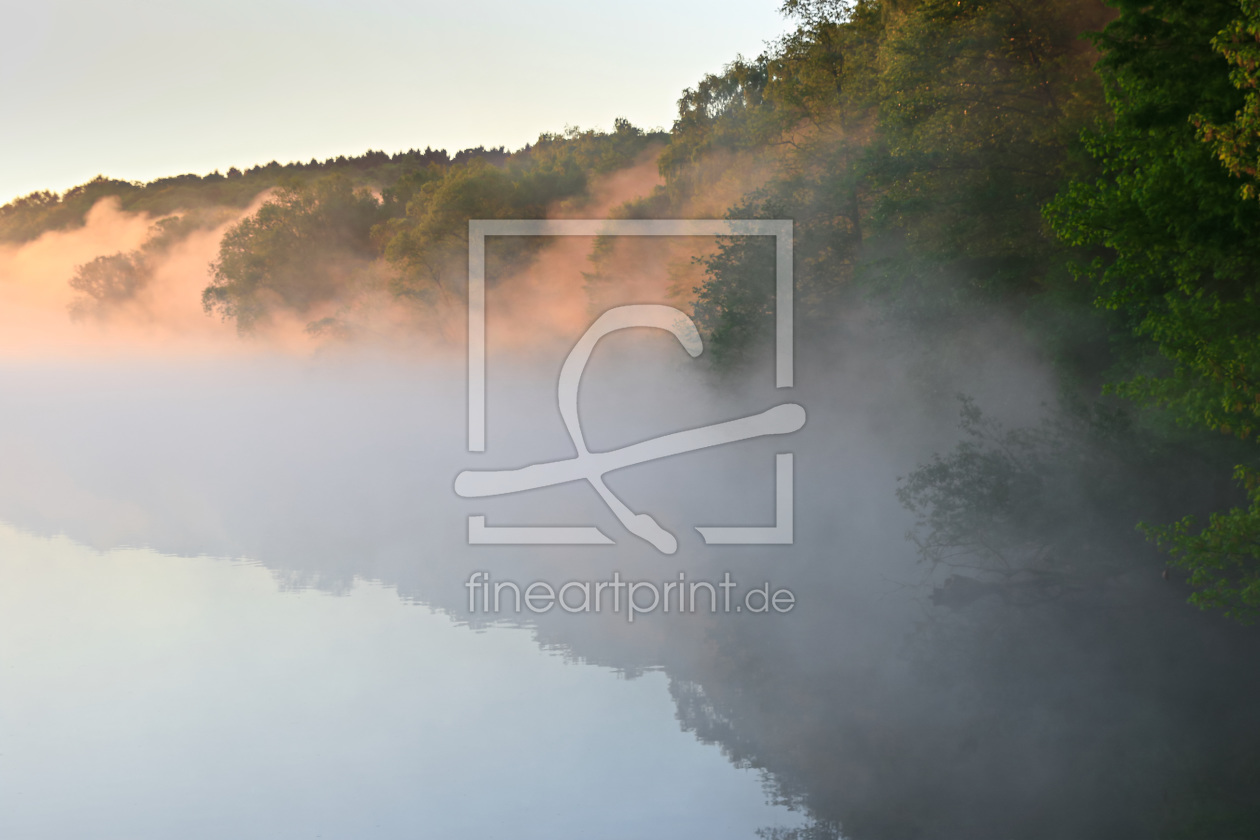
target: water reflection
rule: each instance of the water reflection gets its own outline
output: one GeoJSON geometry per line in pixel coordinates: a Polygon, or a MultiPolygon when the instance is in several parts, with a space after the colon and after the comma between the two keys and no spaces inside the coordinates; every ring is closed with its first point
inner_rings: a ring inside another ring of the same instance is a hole
{"type": "MultiPolygon", "coordinates": [[[[945,838],[1154,836],[1217,819],[1237,827],[1249,819],[1246,770],[1260,727],[1246,699],[1256,692],[1256,637],[1187,608],[1122,516],[1101,510],[1060,548],[1109,556],[1108,576],[1033,604],[1003,596],[977,576],[975,598],[940,589],[944,576],[927,579],[905,532],[914,521],[895,499],[896,477],[952,442],[952,414],[910,400],[896,380],[841,369],[804,394],[811,420],[792,445],[799,459],[795,546],[703,550],[692,524],[769,524],[775,441],[691,455],[608,477],[615,493],[667,519],[683,546],[668,560],[623,533],[587,487],[569,485],[479,508],[451,492],[452,477],[465,466],[459,371],[388,365],[256,362],[236,366],[24,369],[4,371],[0,517],[38,535],[60,534],[103,550],[134,544],[169,554],[249,558],[257,567],[117,552],[91,562],[63,541],[44,551],[14,534],[36,593],[4,611],[16,638],[63,634],[27,649],[84,659],[26,668],[89,681],[73,686],[38,681],[7,719],[77,735],[3,759],[43,809],[72,789],[115,816],[139,777],[161,767],[161,801],[134,830],[155,832],[231,805],[248,827],[278,818],[331,827],[325,836],[368,836],[368,816],[387,815],[385,835],[405,827],[462,827],[472,836],[527,836],[532,824],[552,836],[613,836],[610,821],[631,836],[746,836],[758,825],[768,837],[945,838]],[[497,580],[648,579],[732,577],[794,590],[798,606],[788,615],[655,614],[630,625],[622,615],[470,614],[465,580],[477,569],[497,580]],[[484,512],[500,523],[595,524],[622,543],[612,548],[471,548],[464,543],[467,514],[484,512]],[[120,666],[72,640],[94,634],[64,616],[106,609],[141,640],[199,637],[202,642],[160,642],[120,666]],[[765,805],[754,775],[714,770],[715,751],[682,749],[678,725],[740,767],[767,771],[771,801],[799,808],[810,824],[765,805]],[[607,670],[564,667],[562,659],[524,655],[523,644],[642,679],[615,683],[607,670]],[[82,738],[102,738],[90,760],[129,762],[115,774],[74,757],[82,738]],[[144,704],[196,719],[165,723],[144,704]],[[50,696],[81,698],[61,708],[37,706],[50,696]],[[472,633],[498,622],[530,628],[472,633]],[[174,612],[145,626],[145,610],[174,612]],[[398,606],[414,600],[445,615],[398,606]]],[[[665,385],[638,378],[632,363],[582,392],[594,450],[743,414],[764,395],[716,396],[682,373],[665,385]]],[[[500,375],[492,403],[488,467],[570,456],[551,390],[525,376],[500,375]]],[[[1054,498],[1085,497],[1070,481],[1054,498]]]]}
{"type": "Polygon", "coordinates": [[[678,729],[663,673],[628,681],[609,670],[582,666],[558,655],[542,655],[526,633],[502,628],[473,634],[428,610],[406,605],[391,588],[358,582],[337,598],[314,591],[278,593],[272,575],[259,565],[164,556],[145,549],[95,553],[64,538],[37,538],[3,527],[0,533],[0,622],[5,676],[0,695],[0,786],[5,792],[0,831],[4,837],[214,838],[466,836],[485,837],[751,837],[758,825],[795,823],[793,815],[765,805],[757,773],[734,771],[714,748],[704,748],[678,729]]]}

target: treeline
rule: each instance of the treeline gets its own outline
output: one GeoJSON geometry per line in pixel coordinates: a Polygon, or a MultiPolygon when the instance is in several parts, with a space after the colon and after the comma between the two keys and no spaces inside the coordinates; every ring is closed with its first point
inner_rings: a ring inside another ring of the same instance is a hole
{"type": "MultiPolygon", "coordinates": [[[[1070,441],[1110,457],[1092,468],[1148,477],[1146,506],[1086,491],[1041,534],[1059,557],[1081,557],[1064,539],[1076,523],[1126,509],[1184,570],[1199,602],[1248,621],[1260,612],[1260,477],[1254,434],[1260,411],[1260,209],[1256,185],[1260,170],[1260,4],[1250,0],[1115,0],[1106,4],[1092,0],[790,0],[783,7],[800,25],[771,52],[736,63],[685,92],[663,164],[669,200],[706,187],[706,160],[756,160],[768,169],[764,185],[730,209],[733,216],[793,217],[797,224],[797,279],[806,331],[820,333],[854,302],[876,300],[885,316],[926,348],[939,348],[974,325],[978,313],[999,311],[1020,324],[1059,372],[1064,406],[1048,449],[1062,453],[1070,441]]],[[[1063,485],[1062,458],[1044,458],[1057,475],[1029,475],[996,445],[970,444],[912,479],[905,501],[924,515],[927,545],[949,487],[950,520],[1011,524],[1028,511],[1028,489],[1063,485]],[[958,501],[969,494],[975,504],[966,513],[958,501]]],[[[707,281],[697,292],[697,312],[720,356],[734,363],[771,328],[772,297],[760,244],[730,241],[707,264],[707,281]]],[[[982,545],[987,535],[972,530],[966,544],[982,545]]],[[[1081,472],[1077,487],[1104,486],[1081,472]]]]}
{"type": "MultiPolygon", "coordinates": [[[[234,321],[246,333],[279,309],[304,317],[329,304],[348,314],[362,297],[386,290],[392,299],[412,302],[428,312],[462,304],[467,272],[467,230],[469,218],[544,218],[550,206],[586,197],[591,178],[630,166],[667,139],[663,133],[646,132],[619,118],[612,132],[570,130],[562,135],[543,135],[536,144],[496,159],[484,156],[414,167],[378,191],[362,188],[338,172],[304,184],[286,185],[252,217],[241,222],[225,235],[202,301],[208,311],[234,321]]],[[[516,263],[538,247],[538,242],[521,240],[493,250],[488,256],[495,276],[499,264],[516,263]]],[[[354,318],[328,314],[310,325],[311,331],[352,335],[354,318]]]]}
{"type": "Polygon", "coordinates": [[[500,163],[510,156],[506,149],[477,147],[459,151],[453,156],[444,150],[411,150],[391,155],[371,150],[359,156],[330,158],[322,162],[313,159],[307,163],[293,162],[282,165],[275,161],[241,171],[233,167],[224,175],[217,171],[203,176],[188,174],[157,179],[147,183],[129,182],[100,176],[60,194],[49,191],[37,191],[0,206],[0,242],[18,243],[28,241],[47,231],[71,229],[82,225],[90,208],[103,198],[117,198],[123,210],[165,215],[207,207],[245,207],[260,193],[280,185],[302,183],[323,175],[340,174],[360,185],[378,187],[392,184],[410,172],[433,165],[448,166],[479,160],[500,163]]]}
{"type": "MultiPolygon", "coordinates": [[[[151,237],[136,251],[105,256],[79,267],[69,284],[78,294],[71,308],[72,317],[105,317],[149,286],[156,262],[172,243],[193,230],[217,226],[268,189],[272,192],[257,212],[232,227],[223,238],[201,300],[207,312],[233,322],[243,334],[253,331],[281,312],[309,321],[310,332],[331,337],[354,337],[356,308],[375,297],[420,304],[414,312],[432,314],[436,304],[462,302],[453,286],[466,277],[466,234],[468,218],[542,218],[550,205],[586,196],[591,178],[626,167],[666,141],[664,132],[646,132],[619,119],[611,132],[571,129],[563,134],[547,134],[516,152],[478,147],[451,156],[443,151],[408,152],[391,157],[380,152],[310,164],[270,165],[224,176],[185,176],[134,186],[100,179],[59,197],[39,193],[9,205],[13,235],[31,236],[59,225],[82,224],[90,206],[105,196],[117,196],[123,209],[160,215],[151,237]]],[[[535,243],[493,250],[492,259],[519,261],[535,243]]],[[[436,320],[428,318],[418,328],[434,329],[436,320]]]]}

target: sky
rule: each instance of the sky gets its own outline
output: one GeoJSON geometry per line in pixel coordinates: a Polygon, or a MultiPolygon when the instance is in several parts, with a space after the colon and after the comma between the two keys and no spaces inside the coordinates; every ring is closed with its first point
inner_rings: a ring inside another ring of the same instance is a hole
{"type": "Polygon", "coordinates": [[[571,126],[608,129],[619,115],[643,127],[670,127],[681,91],[740,55],[754,56],[788,28],[775,0],[643,0],[632,3],[550,0],[528,3],[496,0],[444,3],[409,0],[185,0],[181,2],[58,0],[40,3],[5,0],[0,30],[0,203],[39,189],[63,190],[99,175],[141,181],[189,172],[200,174],[261,164],[433,146],[453,150],[477,145],[519,147],[546,133],[571,126]]]}

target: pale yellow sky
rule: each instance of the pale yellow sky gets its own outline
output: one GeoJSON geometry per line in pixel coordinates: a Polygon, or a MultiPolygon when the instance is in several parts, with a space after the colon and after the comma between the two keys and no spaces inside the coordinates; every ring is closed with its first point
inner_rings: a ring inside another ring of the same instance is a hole
{"type": "Polygon", "coordinates": [[[62,190],[101,174],[132,180],[266,163],[430,146],[453,150],[480,144],[519,147],[546,131],[561,131],[568,125],[607,128],[620,115],[643,127],[670,126],[681,91],[740,54],[753,55],[788,28],[774,0],[643,0],[633,3],[548,0],[528,4],[498,0],[447,3],[383,0],[297,2],[293,0],[189,0],[185,2],[54,0],[40,4],[3,0],[0,34],[0,203],[38,189],[62,190]]]}

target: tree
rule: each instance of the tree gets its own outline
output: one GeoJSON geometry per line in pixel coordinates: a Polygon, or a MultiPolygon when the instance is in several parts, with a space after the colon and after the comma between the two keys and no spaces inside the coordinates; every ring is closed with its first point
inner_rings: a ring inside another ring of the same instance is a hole
{"type": "MultiPolygon", "coordinates": [[[[396,273],[390,288],[399,297],[431,307],[459,306],[467,273],[467,232],[470,219],[544,219],[550,207],[560,202],[576,200],[585,195],[591,177],[629,166],[663,138],[660,134],[645,132],[618,118],[611,133],[573,128],[562,134],[543,134],[536,144],[496,164],[480,158],[444,170],[430,169],[405,178],[385,198],[391,208],[401,206],[403,212],[379,224],[373,234],[384,256],[396,273]]],[[[495,243],[487,254],[487,277],[494,283],[542,246],[538,237],[509,237],[495,243]]]]}
{"type": "MultiPolygon", "coordinates": [[[[1059,237],[1090,255],[1078,275],[1095,290],[1098,305],[1112,311],[1151,351],[1113,390],[1140,402],[1170,409],[1184,424],[1247,439],[1253,436],[1260,411],[1260,247],[1260,203],[1249,200],[1221,156],[1246,175],[1238,128],[1248,121],[1246,61],[1234,40],[1250,26],[1250,5],[1238,22],[1239,5],[1231,0],[1161,0],[1154,2],[1119,1],[1120,16],[1097,37],[1111,118],[1087,135],[1087,147],[1102,171],[1096,179],[1077,179],[1048,205],[1046,214],[1059,237]]],[[[1170,550],[1201,590],[1196,600],[1242,617],[1260,610],[1260,508],[1251,465],[1240,464],[1236,472],[1250,485],[1251,506],[1215,516],[1201,533],[1189,517],[1168,528],[1147,527],[1147,531],[1170,550]]]]}
{"type": "MultiPolygon", "coordinates": [[[[1103,104],[1100,86],[1090,70],[1094,52],[1079,37],[1082,29],[1104,21],[1107,11],[1098,0],[922,0],[906,3],[802,1],[784,5],[802,24],[756,63],[738,62],[685,94],[662,168],[676,194],[695,189],[677,169],[717,150],[756,149],[769,178],[731,212],[741,216],[768,207],[796,222],[797,324],[833,325],[851,286],[881,300],[887,310],[919,336],[964,329],[982,307],[996,302],[1020,310],[1045,291],[1056,291],[1063,249],[1046,230],[1038,210],[1078,164],[1078,133],[1103,104]]],[[[716,358],[743,341],[758,341],[768,301],[756,264],[742,268],[734,252],[723,250],[709,262],[697,312],[718,340],[716,358]]],[[[755,248],[742,251],[755,261],[755,248]]]]}
{"type": "Polygon", "coordinates": [[[1240,193],[1247,198],[1257,198],[1256,180],[1260,177],[1260,67],[1260,3],[1255,0],[1240,0],[1240,14],[1212,40],[1212,45],[1232,66],[1230,77],[1233,85],[1243,93],[1243,106],[1234,113],[1232,119],[1216,122],[1201,114],[1196,114],[1192,121],[1199,129],[1199,136],[1210,145],[1231,174],[1244,180],[1240,193]]]}
{"type": "Polygon", "coordinates": [[[213,281],[203,292],[202,300],[207,313],[218,313],[225,319],[234,319],[240,332],[250,332],[266,319],[273,308],[284,308],[303,315],[319,304],[337,301],[347,293],[356,274],[374,255],[370,232],[380,218],[380,201],[369,192],[354,189],[344,176],[332,175],[307,186],[287,186],[251,216],[227,231],[221,243],[218,258],[211,266],[213,281]]]}
{"type": "Polygon", "coordinates": [[[78,266],[73,277],[69,281],[69,285],[77,294],[69,309],[72,319],[81,320],[88,317],[103,318],[115,307],[133,299],[151,280],[151,271],[142,253],[137,251],[98,257],[88,263],[78,266]]]}

